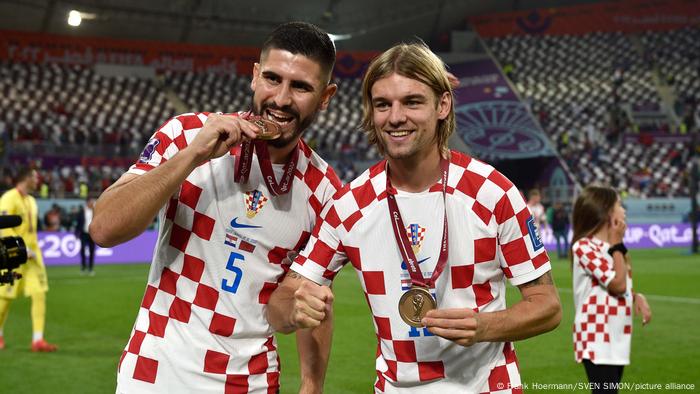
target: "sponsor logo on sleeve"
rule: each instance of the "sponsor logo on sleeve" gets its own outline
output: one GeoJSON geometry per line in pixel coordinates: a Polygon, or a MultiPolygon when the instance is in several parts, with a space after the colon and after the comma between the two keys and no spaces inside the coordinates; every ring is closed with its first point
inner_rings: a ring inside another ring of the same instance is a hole
{"type": "Polygon", "coordinates": [[[139,158],[139,162],[142,163],[146,163],[151,160],[152,157],[156,150],[156,147],[160,144],[159,140],[155,138],[151,138],[148,142],[141,154],[139,158]]]}
{"type": "Polygon", "coordinates": [[[543,247],[543,243],[539,234],[537,227],[536,228],[534,217],[530,216],[526,222],[528,229],[529,236],[533,246],[533,250],[536,251],[543,247]]]}

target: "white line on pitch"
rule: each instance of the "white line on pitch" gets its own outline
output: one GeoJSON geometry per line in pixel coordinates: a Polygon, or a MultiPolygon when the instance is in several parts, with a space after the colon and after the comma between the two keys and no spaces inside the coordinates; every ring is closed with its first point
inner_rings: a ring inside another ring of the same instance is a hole
{"type": "MultiPolygon", "coordinates": [[[[648,300],[659,301],[663,301],[683,303],[696,304],[700,304],[700,298],[686,297],[665,296],[643,293],[648,300]]],[[[566,288],[558,288],[559,292],[569,293],[573,293],[572,289],[566,288]]]]}

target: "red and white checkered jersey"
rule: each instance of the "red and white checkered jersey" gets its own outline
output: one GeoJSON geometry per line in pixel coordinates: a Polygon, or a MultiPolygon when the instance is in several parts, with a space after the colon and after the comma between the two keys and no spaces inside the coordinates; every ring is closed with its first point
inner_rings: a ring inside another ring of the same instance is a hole
{"type": "Polygon", "coordinates": [[[614,365],[628,365],[631,346],[632,319],[632,309],[633,301],[631,276],[627,276],[627,292],[618,298],[607,291],[607,287],[615,276],[613,258],[608,254],[609,244],[599,239],[586,237],[579,240],[573,244],[573,282],[575,313],[573,332],[575,358],[577,362],[587,359],[595,364],[614,365]]]}
{"type": "MultiPolygon", "coordinates": [[[[376,368],[378,377],[375,386],[377,392],[445,393],[466,392],[510,392],[511,388],[520,386],[520,379],[514,351],[510,343],[479,343],[467,348],[433,335],[425,329],[412,328],[402,320],[398,311],[398,300],[410,286],[411,281],[394,236],[388,213],[385,164],[382,160],[337,193],[325,208],[306,248],[291,266],[293,270],[318,284],[328,284],[348,260],[356,270],[373,316],[378,342],[376,368]]],[[[453,150],[451,155],[446,198],[446,211],[449,224],[449,257],[446,267],[430,291],[435,297],[439,308],[470,308],[481,313],[506,309],[505,277],[515,286],[531,281],[550,271],[549,259],[535,230],[533,218],[517,188],[505,177],[491,166],[453,150]]],[[[438,260],[443,228],[444,207],[441,180],[420,194],[397,191],[397,202],[423,276],[430,278],[438,260]]]]}
{"type": "MultiPolygon", "coordinates": [[[[145,293],[131,336],[119,362],[117,391],[127,393],[205,392],[210,393],[276,393],[279,387],[279,363],[273,331],[265,317],[266,304],[288,267],[281,264],[288,250],[300,250],[308,239],[322,207],[340,187],[340,182],[332,169],[302,141],[291,193],[273,197],[266,187],[257,159],[253,158],[249,180],[241,184],[234,182],[235,161],[240,153],[240,146],[221,157],[202,164],[189,175],[159,214],[161,226],[145,293]]],[[[129,173],[142,174],[165,162],[187,146],[194,139],[207,117],[207,112],[177,116],[165,123],[152,137],[138,162],[129,169],[129,173]]],[[[273,165],[278,180],[282,175],[283,165],[273,165]]]]}

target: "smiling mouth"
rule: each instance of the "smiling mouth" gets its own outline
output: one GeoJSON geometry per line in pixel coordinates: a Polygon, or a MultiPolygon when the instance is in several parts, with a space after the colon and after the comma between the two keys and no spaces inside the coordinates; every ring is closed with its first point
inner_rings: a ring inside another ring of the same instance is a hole
{"type": "Polygon", "coordinates": [[[267,108],[264,112],[265,118],[274,122],[283,127],[289,125],[294,121],[295,117],[284,112],[271,110],[267,108]]]}
{"type": "Polygon", "coordinates": [[[395,137],[403,137],[408,135],[412,133],[412,131],[408,130],[386,130],[385,132],[389,134],[390,136],[395,137]]]}

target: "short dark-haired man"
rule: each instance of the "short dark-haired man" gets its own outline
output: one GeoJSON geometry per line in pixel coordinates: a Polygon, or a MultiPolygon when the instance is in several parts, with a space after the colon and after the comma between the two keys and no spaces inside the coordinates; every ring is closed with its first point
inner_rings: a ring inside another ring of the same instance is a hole
{"type": "MultiPolygon", "coordinates": [[[[119,362],[117,392],[151,392],[274,393],[279,391],[279,360],[273,331],[264,316],[269,296],[289,268],[281,263],[288,250],[297,250],[306,243],[321,208],[341,184],[333,170],[300,139],[301,134],[328,105],[337,88],[330,80],[336,51],[327,34],[310,24],[293,22],[279,26],[265,43],[252,77],[253,111],[230,114],[197,113],[178,116],[163,124],[148,143],[138,162],[98,199],[89,232],[98,245],[118,245],[144,231],[158,213],[161,225],[147,286],[131,336],[119,362]]],[[[301,362],[302,392],[322,392],[330,346],[330,324],[297,335],[301,362]]]]}

